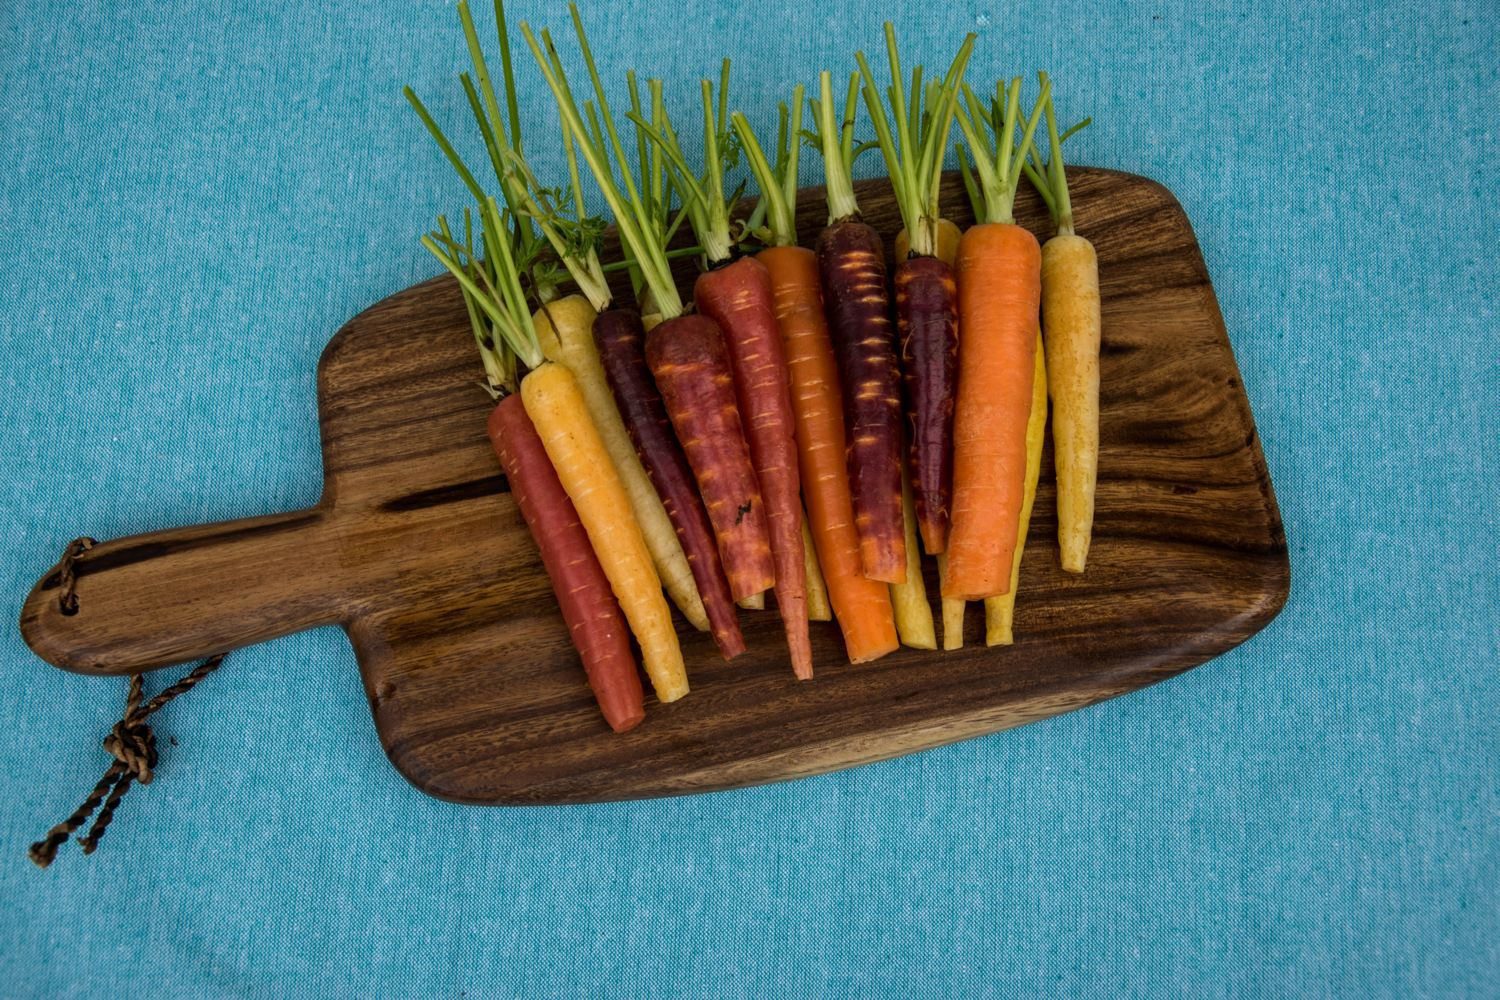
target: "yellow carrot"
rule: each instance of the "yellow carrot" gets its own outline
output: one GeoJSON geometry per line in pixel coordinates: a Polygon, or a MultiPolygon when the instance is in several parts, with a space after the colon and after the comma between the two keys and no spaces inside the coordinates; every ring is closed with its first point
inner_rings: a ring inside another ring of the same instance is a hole
{"type": "MultiPolygon", "coordinates": [[[[941,607],[943,630],[943,650],[950,651],[962,648],[964,641],[964,619],[967,602],[957,599],[941,598],[941,607]]],[[[947,573],[947,560],[945,552],[936,557],[939,570],[940,590],[947,573]]]]}
{"type": "Polygon", "coordinates": [[[609,457],[602,439],[592,421],[582,392],[571,371],[560,365],[544,362],[521,382],[521,397],[564,488],[575,507],[616,598],[640,646],[646,671],[661,702],[672,702],[688,693],[686,672],[669,609],[641,529],[631,511],[626,491],[609,457]]]}
{"type": "Polygon", "coordinates": [[[622,484],[654,564],[670,598],[697,630],[706,631],[710,625],[690,568],[677,535],[663,505],[641,463],[614,401],[591,332],[597,312],[583,296],[571,295],[545,304],[533,314],[533,322],[544,357],[567,368],[574,376],[589,413],[622,484]]]}
{"type": "Polygon", "coordinates": [[[937,649],[937,644],[932,610],[927,596],[922,571],[916,531],[916,513],[908,476],[903,468],[902,481],[902,498],[905,539],[906,581],[890,586],[898,634],[903,645],[924,649],[937,649]]]}
{"type": "Polygon", "coordinates": [[[1013,643],[1013,616],[1021,562],[1037,490],[1047,417],[1047,388],[1048,367],[1042,341],[1037,339],[1030,411],[1026,428],[1026,457],[1024,486],[1017,539],[1011,560],[1009,588],[1006,594],[985,599],[986,627],[986,646],[1007,645],[1013,643]]]}
{"type": "Polygon", "coordinates": [[[1057,128],[1051,96],[1044,99],[1051,154],[1044,175],[1034,169],[1027,171],[1052,212],[1057,234],[1042,247],[1042,332],[1047,350],[1057,488],[1058,532],[1062,569],[1079,574],[1084,571],[1092,534],[1099,448],[1099,405],[1101,313],[1097,255],[1090,241],[1074,233],[1074,223],[1062,151],[1062,139],[1057,128]]]}
{"type": "Polygon", "coordinates": [[[804,511],[802,527],[805,558],[806,594],[809,619],[813,621],[831,621],[833,616],[826,585],[817,556],[809,525],[804,511]]]}

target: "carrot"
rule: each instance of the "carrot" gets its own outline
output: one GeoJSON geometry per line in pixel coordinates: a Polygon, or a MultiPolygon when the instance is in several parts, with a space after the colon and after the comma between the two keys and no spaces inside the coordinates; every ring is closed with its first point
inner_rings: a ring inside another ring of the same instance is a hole
{"type": "Polygon", "coordinates": [[[1036,346],[1032,397],[1026,435],[1027,450],[1025,484],[1017,539],[1010,568],[1010,588],[1006,594],[985,599],[986,633],[986,646],[1007,645],[1013,643],[1013,618],[1022,557],[1037,489],[1047,418],[1048,370],[1043,343],[1039,339],[1036,346]]]}
{"type": "Polygon", "coordinates": [[[777,168],[773,170],[745,117],[737,112],[732,119],[766,203],[772,246],[756,255],[769,274],[775,312],[787,359],[801,483],[806,504],[809,529],[849,659],[857,663],[876,659],[898,648],[898,641],[888,587],[864,576],[845,455],[846,439],[837,367],[823,307],[815,252],[796,246],[795,208],[798,140],[802,117],[802,87],[795,88],[791,114],[783,104],[777,168]]]}
{"type": "Polygon", "coordinates": [[[900,432],[901,414],[900,384],[882,243],[879,234],[861,219],[852,186],[853,128],[859,73],[852,74],[842,124],[836,123],[830,73],[820,73],[820,99],[813,103],[824,160],[829,211],[827,227],[819,234],[816,250],[824,301],[843,392],[850,488],[864,574],[881,582],[898,583],[905,579],[907,562],[902,521],[900,432]]]}
{"type": "MultiPolygon", "coordinates": [[[[966,604],[965,600],[942,597],[940,601],[943,625],[943,650],[948,651],[962,648],[964,640],[963,630],[966,604]]],[[[948,219],[939,218],[935,226],[935,256],[952,268],[956,265],[959,244],[962,234],[958,227],[948,219]]],[[[907,231],[903,228],[896,238],[895,247],[898,260],[904,259],[909,249],[907,231]]],[[[947,574],[947,556],[940,553],[937,557],[939,571],[940,591],[947,574]]],[[[951,455],[949,461],[951,470],[951,455]]]]}
{"type": "MultiPolygon", "coordinates": [[[[1020,80],[1000,89],[1006,110],[1002,121],[994,123],[995,145],[978,131],[985,119],[982,107],[967,86],[964,91],[973,115],[959,108],[959,120],[982,181],[978,223],[963,234],[958,258],[961,343],[959,389],[955,416],[953,512],[944,595],[956,599],[979,599],[1007,593],[1011,586],[1009,571],[1018,535],[1025,480],[1026,441],[1040,305],[1040,248],[1034,236],[1013,222],[1013,201],[1022,158],[1016,155],[1014,133],[1019,112],[1020,80]]],[[[1028,148],[1040,113],[1040,101],[1028,119],[1020,150],[1028,148]]],[[[1051,90],[1044,85],[1041,102],[1051,90]]]]}
{"type": "Polygon", "coordinates": [[[729,362],[719,327],[706,317],[687,315],[666,320],[646,335],[646,358],[696,479],[717,538],[731,592],[737,600],[768,590],[775,578],[765,509],[744,438],[732,388],[729,362]]]}
{"type": "Polygon", "coordinates": [[[1092,533],[1099,447],[1099,355],[1101,336],[1101,315],[1097,255],[1091,242],[1076,234],[1062,151],[1063,140],[1085,124],[1088,119],[1059,136],[1051,97],[1044,102],[1051,154],[1044,171],[1027,171],[1051,211],[1057,233],[1042,246],[1042,331],[1049,359],[1048,376],[1054,414],[1052,419],[1057,488],[1058,530],[1062,569],[1079,574],[1084,571],[1092,533]]]}
{"type": "MultiPolygon", "coordinates": [[[[933,255],[946,263],[951,267],[955,266],[962,232],[956,224],[945,218],[939,218],[935,221],[933,238],[934,248],[933,255]]],[[[905,260],[911,253],[910,239],[907,230],[903,227],[893,241],[894,257],[897,261],[905,260]]]]}
{"type": "Polygon", "coordinates": [[[495,330],[530,372],[520,382],[520,395],[562,485],[575,508],[610,586],[640,647],[645,668],[660,702],[672,702],[688,693],[686,673],[671,616],[639,524],[632,513],[624,487],[593,422],[576,379],[567,368],[546,360],[540,349],[512,244],[512,231],[493,197],[486,198],[481,214],[487,265],[494,270],[482,286],[432,239],[423,240],[474,298],[495,330]]]}
{"type": "Polygon", "coordinates": [[[833,616],[826,585],[817,556],[809,525],[804,511],[802,522],[803,548],[805,556],[805,570],[807,585],[807,596],[808,612],[810,621],[832,621],[833,616]]]}
{"type": "Polygon", "coordinates": [[[932,609],[925,589],[916,534],[916,518],[910,483],[907,475],[902,476],[903,523],[907,561],[906,578],[902,583],[890,585],[897,628],[903,645],[923,649],[937,649],[932,609]]]}
{"type": "Polygon", "coordinates": [[[581,295],[572,295],[543,304],[532,318],[544,357],[568,368],[577,380],[590,414],[621,481],[667,593],[689,622],[698,630],[708,630],[709,622],[699,588],[675,524],[664,507],[667,497],[660,494],[642,463],[613,395],[592,333],[597,314],[594,307],[581,295]]]}
{"type": "MultiPolygon", "coordinates": [[[[540,41],[526,23],[520,28],[555,99],[565,129],[578,139],[578,150],[615,217],[617,230],[636,276],[650,290],[662,319],[646,336],[645,352],[667,411],[703,497],[732,595],[737,599],[769,588],[774,579],[764,507],[741,428],[721,333],[712,321],[700,316],[683,316],[682,300],[672,279],[660,200],[648,189],[644,196],[632,176],[576,7],[569,7],[595,95],[588,128],[565,79],[551,34],[543,30],[540,41]]],[[[666,125],[658,87],[652,88],[656,125],[666,125]]],[[[635,112],[638,128],[644,120],[635,112]]]]}
{"type": "Polygon", "coordinates": [[[563,488],[519,396],[507,394],[492,411],[487,424],[488,435],[510,485],[511,494],[536,544],[571,638],[585,668],[588,681],[606,721],[615,732],[625,732],[641,722],[644,717],[642,688],[630,648],[627,628],[577,513],[563,488]]]}
{"type": "Polygon", "coordinates": [[[903,376],[908,412],[908,477],[924,548],[930,555],[944,552],[947,540],[952,473],[951,440],[958,362],[957,288],[951,266],[935,255],[942,162],[956,107],[958,87],[975,39],[972,34],[965,39],[941,84],[928,84],[924,109],[923,66],[913,68],[909,108],[894,27],[888,21],[884,27],[891,81],[888,91],[894,122],[893,128],[864,52],[856,53],[866,102],[909,242],[909,257],[898,257],[894,279],[903,376]]]}
{"type": "Polygon", "coordinates": [[[813,676],[806,598],[805,555],[802,546],[800,488],[792,411],[784,351],[775,315],[769,275],[764,265],[752,258],[733,259],[729,219],[734,198],[725,197],[722,149],[731,139],[727,109],[730,60],[723,60],[717,97],[711,80],[700,84],[704,134],[704,164],[700,175],[688,166],[670,119],[663,111],[653,123],[633,114],[636,125],[665,154],[684,199],[684,210],[709,267],[694,283],[694,302],[699,313],[717,323],[727,348],[736,399],[755,472],[765,504],[775,569],[775,593],[794,672],[800,680],[813,676]]]}
{"type": "Polygon", "coordinates": [[[503,334],[497,339],[489,313],[496,310],[480,287],[494,288],[499,282],[493,262],[481,259],[473,250],[472,230],[466,227],[466,243],[454,241],[445,218],[439,217],[439,229],[422,241],[458,278],[487,377],[487,388],[498,401],[487,423],[488,434],[510,485],[512,496],[537,545],[571,637],[606,721],[616,731],[624,731],[638,724],[644,716],[641,687],[629,646],[627,629],[609,583],[573,505],[562,486],[520,397],[514,394],[517,364],[503,334]]]}
{"type": "Polygon", "coordinates": [[[695,486],[692,471],[672,431],[667,411],[647,366],[644,345],[646,336],[639,313],[628,309],[612,309],[599,314],[593,329],[609,386],[619,404],[635,448],[672,521],[693,572],[719,649],[727,660],[746,650],[711,524],[695,486]]]}

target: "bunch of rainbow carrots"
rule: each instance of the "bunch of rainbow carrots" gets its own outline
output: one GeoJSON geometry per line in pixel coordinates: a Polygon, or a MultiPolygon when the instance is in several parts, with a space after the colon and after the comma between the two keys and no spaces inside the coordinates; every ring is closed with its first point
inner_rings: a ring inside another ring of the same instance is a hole
{"type": "Polygon", "coordinates": [[[1061,145],[1079,126],[1059,131],[1048,77],[1024,110],[1020,78],[1000,82],[987,100],[963,80],[975,38],[966,38],[941,79],[903,70],[893,27],[885,26],[889,79],[884,86],[862,52],[838,105],[830,72],[821,72],[815,98],[798,85],[781,107],[775,145],[767,148],[728,99],[729,61],[701,87],[703,158],[689,161],[658,81],[630,75],[612,104],[574,6],[571,17],[588,83],[575,89],[549,31],[519,30],[555,103],[568,176],[547,186],[529,168],[520,130],[516,75],[502,3],[495,1],[500,81],[498,90],[466,0],[457,5],[473,66],[459,77],[495,181],[481,182],[410,88],[406,95],[475,200],[458,225],[444,216],[422,242],[458,280],[493,398],[487,431],[535,542],[606,722],[622,732],[644,719],[644,694],[628,639],[633,635],[658,702],[688,694],[687,672],[667,598],[693,627],[710,633],[726,660],[746,650],[736,608],[762,608],[772,592],[797,679],[814,676],[808,621],[836,619],[850,662],[870,662],[904,645],[937,648],[921,554],[935,557],[945,650],[962,646],[965,602],[984,600],[989,645],[1008,644],[1051,396],[1062,569],[1082,573],[1091,538],[1098,449],[1100,305],[1095,249],[1075,232],[1061,145]],[[894,236],[896,268],[888,275],[884,236],[861,218],[851,173],[857,155],[880,149],[904,228],[894,236]],[[825,167],[828,217],[812,248],[799,246],[795,214],[805,112],[825,167]],[[958,162],[977,222],[962,233],[938,212],[943,166],[956,121],[958,162]],[[1050,210],[1056,233],[1043,247],[1012,215],[1023,174],[1050,210]],[[621,260],[600,260],[605,222],[585,206],[585,170],[618,232],[621,260]],[[760,193],[747,216],[725,175],[742,161],[760,193]],[[671,273],[674,259],[693,256],[702,267],[686,299],[671,273]],[[627,271],[634,301],[615,302],[608,272],[627,271]],[[876,138],[855,144],[862,102],[876,138]],[[685,225],[694,245],[672,248],[685,225]]]}

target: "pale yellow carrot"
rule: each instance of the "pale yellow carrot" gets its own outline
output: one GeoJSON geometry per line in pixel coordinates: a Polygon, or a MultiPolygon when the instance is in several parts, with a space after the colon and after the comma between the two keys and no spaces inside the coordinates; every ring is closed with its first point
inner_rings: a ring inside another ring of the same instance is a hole
{"type": "Polygon", "coordinates": [[[669,595],[691,625],[701,631],[709,630],[707,616],[681,544],[662,503],[642,465],[610,391],[592,333],[596,311],[582,295],[570,295],[545,304],[533,314],[533,323],[544,357],[569,369],[573,374],[590,415],[625,490],[659,576],[669,595]]]}
{"type": "Polygon", "coordinates": [[[1068,232],[1053,237],[1042,247],[1042,329],[1048,355],[1048,384],[1053,408],[1052,425],[1057,487],[1058,535],[1063,570],[1080,573],[1084,571],[1092,533],[1099,446],[1099,408],[1101,313],[1097,258],[1093,245],[1086,239],[1068,232]]]}
{"type": "Polygon", "coordinates": [[[913,648],[936,649],[937,645],[933,614],[927,595],[922,572],[916,528],[916,513],[908,476],[903,467],[902,480],[902,494],[906,563],[906,578],[904,582],[890,585],[897,630],[902,644],[913,648]]]}
{"type": "Polygon", "coordinates": [[[826,584],[821,570],[807,518],[804,510],[802,527],[805,558],[806,592],[809,619],[813,621],[832,621],[833,616],[826,584]]]}
{"type": "Polygon", "coordinates": [[[1007,645],[1013,643],[1013,618],[1022,557],[1037,490],[1047,417],[1047,383],[1048,367],[1042,341],[1037,339],[1031,406],[1026,429],[1026,461],[1024,486],[1017,539],[1011,560],[1009,588],[1006,594],[985,599],[986,627],[986,646],[1007,645]]]}
{"type": "Polygon", "coordinates": [[[688,681],[671,614],[640,526],[634,517],[625,490],[591,417],[578,382],[566,366],[543,362],[521,382],[521,397],[562,485],[572,501],[613,592],[640,647],[645,668],[660,702],[673,702],[688,693],[688,681]]]}

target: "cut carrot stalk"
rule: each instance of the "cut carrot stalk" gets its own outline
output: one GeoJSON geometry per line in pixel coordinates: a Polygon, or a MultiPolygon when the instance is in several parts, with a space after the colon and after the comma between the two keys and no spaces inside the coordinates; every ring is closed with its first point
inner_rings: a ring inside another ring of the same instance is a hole
{"type": "Polygon", "coordinates": [[[762,611],[766,609],[765,590],[757,593],[750,595],[736,602],[740,608],[747,610],[758,611],[762,611]]]}
{"type": "Polygon", "coordinates": [[[734,603],[722,566],[714,531],[694,483],[692,471],[672,430],[665,405],[648,369],[645,354],[645,334],[639,313],[628,309],[614,309],[600,313],[592,328],[613,397],[618,402],[635,448],[665,506],[696,578],[715,641],[726,660],[746,650],[735,614],[734,603]]]}
{"type": "Polygon", "coordinates": [[[820,99],[813,102],[827,180],[828,224],[818,238],[816,250],[826,313],[842,386],[850,486],[864,575],[890,584],[904,581],[907,567],[901,498],[901,413],[900,382],[882,242],[878,233],[861,219],[852,183],[853,131],[859,73],[851,75],[842,124],[836,118],[830,73],[820,73],[820,99]]]}
{"type": "Polygon", "coordinates": [[[845,456],[846,440],[838,371],[823,306],[815,252],[796,246],[795,214],[798,139],[802,117],[802,87],[795,88],[791,114],[783,104],[777,167],[773,169],[743,115],[735,113],[734,123],[767,205],[771,246],[756,256],[769,272],[775,311],[787,358],[801,480],[811,536],[849,659],[856,663],[874,660],[898,648],[898,640],[888,588],[864,575],[845,456]]]}
{"type": "Polygon", "coordinates": [[[1047,351],[1057,489],[1058,531],[1062,569],[1079,574],[1084,571],[1092,534],[1099,448],[1099,402],[1101,315],[1097,254],[1091,242],[1076,234],[1062,150],[1063,139],[1087,123],[1087,119],[1060,137],[1050,95],[1044,102],[1051,154],[1044,171],[1028,169],[1028,174],[1050,208],[1057,233],[1042,246],[1042,332],[1047,351]]]}
{"type": "Polygon", "coordinates": [[[488,434],[509,483],[513,498],[537,546],[573,643],[580,655],[589,683],[607,723],[616,732],[628,731],[644,719],[643,690],[630,648],[628,630],[583,527],[518,396],[509,395],[500,400],[488,419],[488,434]]]}
{"type": "Polygon", "coordinates": [[[941,84],[931,83],[924,95],[921,66],[914,67],[909,108],[894,26],[886,22],[885,35],[891,81],[888,91],[894,122],[893,126],[864,52],[857,53],[865,98],[909,241],[908,255],[898,257],[894,276],[897,322],[902,354],[902,370],[908,413],[907,474],[925,552],[936,555],[945,551],[950,520],[952,434],[959,347],[957,288],[952,267],[937,255],[937,231],[943,159],[956,108],[959,85],[975,39],[971,34],[965,39],[941,84]]]}
{"type": "Polygon", "coordinates": [[[1010,588],[1005,594],[985,600],[986,630],[986,645],[1010,645],[1013,641],[1013,620],[1021,563],[1037,489],[1047,420],[1048,384],[1048,368],[1043,345],[1039,339],[1036,347],[1032,398],[1027,428],[1026,477],[1017,539],[1010,567],[1010,588]]]}
{"type": "MultiPolygon", "coordinates": [[[[934,227],[934,255],[952,267],[956,266],[957,255],[962,232],[956,224],[945,218],[938,218],[934,227]]],[[[910,240],[907,231],[904,227],[893,240],[894,258],[898,262],[907,259],[911,252],[910,240]]]]}
{"type": "Polygon", "coordinates": [[[733,260],[730,219],[733,197],[725,197],[722,149],[731,139],[727,104],[730,61],[722,62],[717,98],[711,80],[700,81],[706,156],[701,174],[688,167],[669,117],[663,113],[654,123],[633,115],[636,124],[666,156],[684,198],[685,212],[709,267],[694,283],[694,301],[698,312],[718,324],[727,349],[740,417],[765,506],[775,567],[775,595],[796,677],[807,680],[813,673],[806,601],[805,558],[802,546],[800,488],[793,416],[784,349],[775,314],[769,273],[763,264],[749,257],[733,260]]]}
{"type": "Polygon", "coordinates": [[[959,119],[981,180],[978,220],[962,237],[958,261],[961,344],[958,403],[955,415],[953,512],[944,595],[956,599],[980,599],[1007,593],[1011,585],[1009,570],[1018,535],[1025,480],[1026,442],[1041,294],[1041,252],[1035,237],[1013,222],[1013,201],[1022,161],[1050,87],[1046,85],[1028,120],[1017,152],[1014,135],[1019,115],[1020,79],[999,88],[1005,113],[1002,122],[989,123],[977,98],[965,87],[971,110],[959,109],[959,119]],[[994,127],[995,143],[981,129],[994,127]]]}

